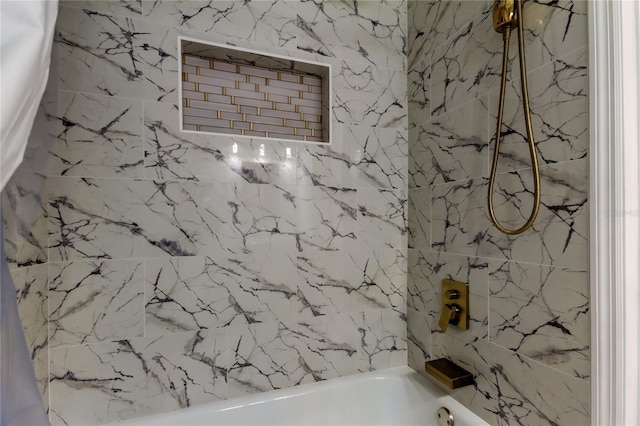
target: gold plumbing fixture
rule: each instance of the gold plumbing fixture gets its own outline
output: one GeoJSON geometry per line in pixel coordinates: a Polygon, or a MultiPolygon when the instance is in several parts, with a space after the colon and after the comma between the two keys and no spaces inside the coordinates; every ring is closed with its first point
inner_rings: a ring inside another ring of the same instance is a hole
{"type": "Polygon", "coordinates": [[[442,383],[451,389],[455,389],[461,387],[473,384],[473,375],[469,372],[448,359],[443,358],[425,362],[425,371],[442,383]]]}
{"type": "Polygon", "coordinates": [[[514,235],[521,234],[532,226],[539,212],[540,200],[540,174],[532,128],[526,73],[527,74],[524,44],[522,4],[522,0],[495,0],[493,8],[493,21],[495,30],[503,34],[504,47],[501,84],[496,131],[496,140],[489,183],[488,196],[488,207],[491,220],[498,230],[508,235],[514,235]],[[509,229],[500,224],[496,217],[493,204],[493,195],[499,155],[506,83],[506,76],[508,65],[508,56],[510,35],[513,28],[517,28],[518,36],[519,57],[524,114],[529,150],[533,172],[534,188],[534,204],[529,217],[525,224],[516,229],[509,229]],[[514,2],[516,7],[514,11],[514,2]]]}
{"type": "Polygon", "coordinates": [[[438,324],[441,330],[445,332],[450,324],[465,330],[469,328],[469,300],[468,285],[465,283],[444,279],[442,283],[442,293],[441,314],[438,324]]]}

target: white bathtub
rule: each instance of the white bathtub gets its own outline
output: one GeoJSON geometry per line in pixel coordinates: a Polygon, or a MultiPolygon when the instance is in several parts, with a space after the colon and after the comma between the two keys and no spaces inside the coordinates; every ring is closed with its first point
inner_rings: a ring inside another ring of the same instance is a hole
{"type": "Polygon", "coordinates": [[[456,426],[488,425],[484,421],[449,396],[437,385],[422,377],[408,367],[398,367],[389,369],[311,384],[198,406],[176,411],[132,419],[116,424],[133,426],[154,425],[188,426],[203,425],[211,426],[242,425],[250,426],[265,425],[407,425],[437,425],[436,413],[439,408],[445,406],[453,414],[456,426]]]}

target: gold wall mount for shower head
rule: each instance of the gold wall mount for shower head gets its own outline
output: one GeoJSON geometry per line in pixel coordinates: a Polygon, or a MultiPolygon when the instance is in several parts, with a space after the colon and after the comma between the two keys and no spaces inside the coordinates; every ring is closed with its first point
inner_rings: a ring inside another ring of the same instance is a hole
{"type": "Polygon", "coordinates": [[[493,8],[493,24],[496,32],[503,33],[507,28],[510,30],[516,27],[518,22],[515,10],[515,0],[495,0],[493,8]]]}

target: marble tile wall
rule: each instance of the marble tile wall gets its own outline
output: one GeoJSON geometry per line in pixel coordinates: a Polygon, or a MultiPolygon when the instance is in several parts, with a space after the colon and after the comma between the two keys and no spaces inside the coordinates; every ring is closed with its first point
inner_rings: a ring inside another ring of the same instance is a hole
{"type": "Polygon", "coordinates": [[[43,253],[48,255],[51,420],[53,424],[97,424],[407,363],[406,319],[408,138],[406,68],[407,38],[407,5],[403,0],[378,2],[273,0],[267,1],[76,1],[62,2],[57,27],[57,44],[60,51],[59,106],[46,117],[58,127],[47,150],[50,160],[43,253]],[[178,34],[331,64],[333,69],[334,131],[331,146],[180,133],[178,122],[178,34]]]}
{"type": "MultiPolygon", "coordinates": [[[[409,107],[408,288],[407,305],[409,365],[422,373],[425,359],[449,357],[475,374],[476,385],[454,392],[454,396],[491,424],[589,424],[589,379],[590,368],[588,262],[588,141],[587,2],[568,0],[553,2],[528,0],[524,5],[526,49],[533,125],[541,167],[542,197],[540,212],[532,231],[509,238],[492,227],[485,204],[494,138],[503,38],[492,29],[491,1],[413,1],[408,2],[408,101],[409,107]],[[444,277],[470,284],[471,326],[467,332],[450,327],[445,334],[437,327],[441,286],[444,277]]],[[[511,228],[525,222],[532,204],[532,173],[527,151],[518,77],[517,44],[512,39],[505,119],[495,198],[497,217],[511,228]]]]}

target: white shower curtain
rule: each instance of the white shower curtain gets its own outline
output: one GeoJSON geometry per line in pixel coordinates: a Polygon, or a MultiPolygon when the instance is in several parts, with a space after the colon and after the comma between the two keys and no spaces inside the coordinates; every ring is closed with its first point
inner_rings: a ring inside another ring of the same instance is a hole
{"type": "MultiPolygon", "coordinates": [[[[0,191],[4,188],[22,160],[35,115],[47,82],[54,28],[57,12],[57,1],[16,1],[0,0],[0,191]]],[[[31,360],[18,314],[15,287],[10,274],[3,248],[4,239],[0,228],[0,426],[40,426],[49,424],[36,383],[31,360]]]]}
{"type": "Polygon", "coordinates": [[[4,187],[21,162],[33,123],[47,80],[49,69],[52,43],[57,12],[57,1],[1,0],[0,5],[0,192],[4,187]]]}

